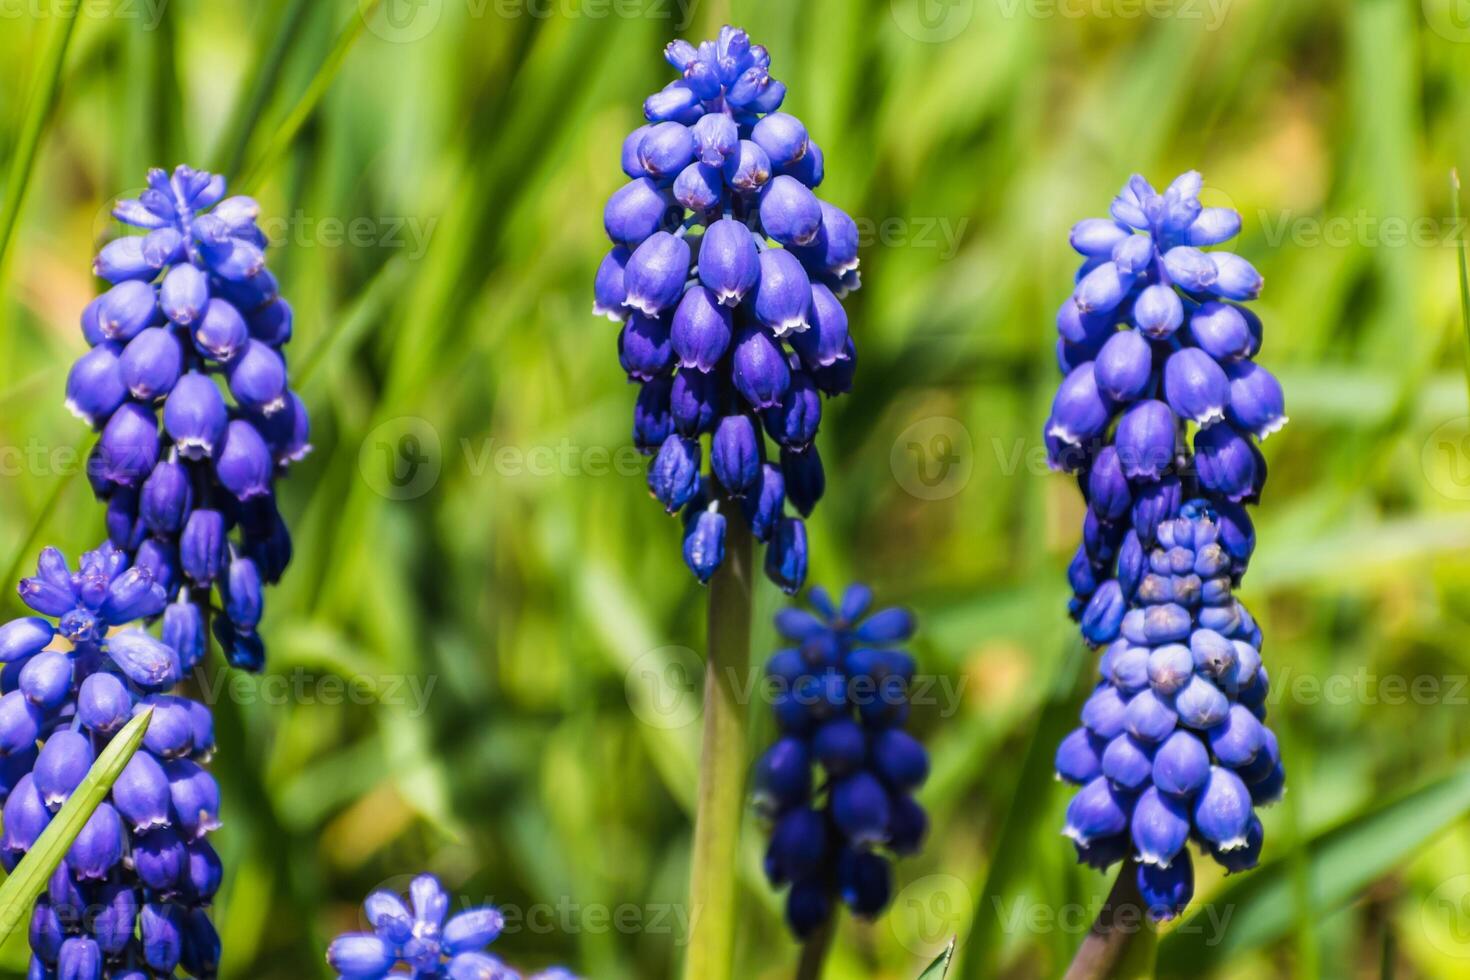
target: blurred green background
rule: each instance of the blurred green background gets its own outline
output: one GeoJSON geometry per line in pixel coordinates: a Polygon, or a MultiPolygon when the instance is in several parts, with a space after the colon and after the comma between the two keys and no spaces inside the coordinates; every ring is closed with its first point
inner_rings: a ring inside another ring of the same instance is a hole
{"type": "MultiPolygon", "coordinates": [[[[292,369],[313,415],[315,452],[283,485],[298,558],[268,603],[269,674],[224,681],[219,710],[228,879],[217,908],[228,977],[326,976],[321,952],[373,886],[431,868],[467,900],[503,904],[512,926],[494,948],[526,968],[564,962],[593,979],[672,976],[683,944],[704,597],[680,563],[677,527],[646,498],[611,324],[589,315],[604,199],[622,182],[617,153],[646,96],[669,80],[662,44],[737,22],[769,47],[789,102],[827,152],[825,196],[860,219],[865,287],[849,304],[861,360],[855,395],[830,404],[821,440],[830,489],[812,524],[813,581],[837,587],[859,577],[922,616],[916,651],[937,692],[915,721],[934,752],[927,851],[899,866],[894,907],[874,925],[843,924],[827,976],[911,978],[958,932],[969,976],[1051,977],[1064,970],[1108,881],[1073,865],[1049,758],[1093,669],[1064,614],[1064,576],[1083,512],[1069,480],[1045,472],[1039,434],[1055,382],[1052,316],[1071,284],[1070,223],[1099,213],[1134,170],[1161,184],[1191,167],[1205,173],[1206,203],[1235,205],[1246,221],[1237,247],[1265,273],[1263,363],[1284,379],[1293,424],[1265,445],[1273,476],[1257,518],[1261,544],[1242,593],[1263,624],[1290,792],[1268,815],[1264,867],[1230,882],[1202,870],[1194,918],[1163,942],[1160,974],[1234,976],[1466,976],[1470,958],[1470,446],[1448,170],[1470,159],[1470,9],[1449,0],[318,0],[0,0],[0,167],[29,179],[0,280],[0,566],[13,572],[47,541],[73,554],[101,539],[101,516],[74,461],[85,435],[60,404],[96,246],[114,231],[106,209],[156,164],[219,168],[262,202],[274,268],[298,314],[292,369]],[[16,166],[49,48],[74,9],[77,21],[33,167],[16,166]]],[[[760,829],[748,823],[739,975],[788,977],[797,954],[759,872],[760,829]]],[[[756,656],[772,649],[773,588],[762,586],[756,656]]],[[[17,213],[13,180],[0,214],[17,213]]]]}

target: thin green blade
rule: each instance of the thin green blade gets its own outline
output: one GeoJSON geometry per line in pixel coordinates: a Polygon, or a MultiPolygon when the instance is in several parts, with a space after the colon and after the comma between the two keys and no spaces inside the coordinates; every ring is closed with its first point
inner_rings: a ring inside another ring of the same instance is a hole
{"type": "Polygon", "coordinates": [[[13,157],[6,183],[6,192],[0,216],[0,269],[4,268],[4,261],[17,224],[20,210],[30,179],[41,140],[60,86],[63,66],[76,22],[77,5],[64,5],[57,10],[58,22],[55,26],[40,66],[37,80],[13,157]]]}
{"type": "Polygon", "coordinates": [[[952,937],[945,949],[925,970],[917,980],[944,980],[948,973],[950,965],[954,955],[957,939],[952,937]]]}
{"type": "MultiPolygon", "coordinates": [[[[1379,807],[1365,811],[1303,843],[1307,894],[1311,914],[1321,915],[1349,901],[1370,883],[1392,870],[1424,844],[1470,810],[1470,769],[1469,765],[1379,807]]],[[[1221,967],[1240,954],[1266,945],[1284,936],[1297,920],[1292,861],[1281,857],[1225,887],[1189,919],[1160,942],[1157,976],[1196,976],[1221,967]],[[1231,910],[1230,920],[1220,924],[1221,910],[1231,910]]]]}
{"type": "MultiPolygon", "coordinates": [[[[1467,386],[1470,386],[1470,269],[1467,269],[1467,261],[1465,236],[1462,232],[1457,235],[1458,239],[1457,247],[1459,288],[1462,324],[1466,342],[1464,350],[1467,386]]],[[[1452,213],[1455,228],[1460,229],[1460,208],[1461,182],[1457,169],[1452,169],[1450,174],[1452,213]]]]}
{"type": "Polygon", "coordinates": [[[0,945],[25,925],[31,906],[91,816],[102,802],[144,738],[153,709],[147,708],[131,721],[105,748],[87,775],[20,864],[0,886],[0,945]]]}
{"type": "Polygon", "coordinates": [[[276,162],[290,147],[301,130],[310,119],[333,84],[346,58],[365,29],[369,19],[375,12],[381,0],[367,0],[366,4],[353,14],[339,34],[332,48],[318,69],[300,100],[277,128],[273,137],[240,180],[241,187],[254,190],[276,162]]]}
{"type": "Polygon", "coordinates": [[[242,90],[220,143],[215,170],[228,176],[234,176],[242,165],[252,137],[280,78],[292,45],[299,37],[303,17],[308,7],[307,0],[287,0],[267,36],[272,38],[270,45],[262,54],[242,90]]]}
{"type": "Polygon", "coordinates": [[[983,914],[978,910],[995,908],[995,903],[1007,894],[1030,865],[1027,857],[1048,803],[1049,791],[1030,788],[1050,786],[1056,746],[1077,718],[1078,699],[1073,692],[1085,655],[1082,643],[1069,638],[1066,652],[1056,668],[1047,699],[1043,703],[1010,796],[1010,803],[999,832],[989,865],[975,890],[980,895],[958,975],[973,980],[994,975],[1003,937],[998,934],[1002,923],[998,916],[983,914]]]}

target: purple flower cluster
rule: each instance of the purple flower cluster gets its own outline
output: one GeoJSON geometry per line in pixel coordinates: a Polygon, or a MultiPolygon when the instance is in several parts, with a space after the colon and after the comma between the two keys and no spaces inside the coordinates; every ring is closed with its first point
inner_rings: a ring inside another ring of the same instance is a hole
{"type": "Polygon", "coordinates": [[[1044,432],[1052,465],[1076,473],[1088,507],[1082,545],[1068,573],[1075,593],[1072,608],[1090,642],[1102,644],[1087,623],[1122,603],[1114,575],[1120,546],[1131,530],[1145,549],[1153,545],[1156,525],[1178,514],[1181,501],[1203,496],[1211,502],[1231,546],[1237,578],[1244,567],[1254,535],[1244,505],[1256,502],[1266,481],[1266,465],[1255,443],[1285,425],[1283,393],[1275,378],[1252,360],[1262,346],[1261,322],[1243,303],[1258,296],[1263,280],[1248,261],[1230,252],[1200,250],[1235,237],[1242,223],[1234,210],[1200,206],[1200,174],[1190,171],[1159,193],[1135,175],[1112,202],[1110,218],[1086,219],[1072,229],[1071,244],[1084,256],[1073,293],[1058,312],[1058,361],[1064,376],[1044,432]]]}
{"type": "Polygon", "coordinates": [[[1254,551],[1255,533],[1245,505],[1257,503],[1266,480],[1266,465],[1256,443],[1285,424],[1283,391],[1274,376],[1252,361],[1262,345],[1262,323],[1243,303],[1258,297],[1263,279],[1245,259],[1227,251],[1201,251],[1235,237],[1242,221],[1234,210],[1200,205],[1201,175],[1189,171],[1160,193],[1135,175],[1112,202],[1110,218],[1083,220],[1072,229],[1071,245],[1084,256],[1074,290],[1058,313],[1058,361],[1065,376],[1045,426],[1052,465],[1076,473],[1087,507],[1081,545],[1069,569],[1073,612],[1088,643],[1103,648],[1100,684],[1083,710],[1083,725],[1064,740],[1057,753],[1057,773],[1082,787],[1068,809],[1066,831],[1083,861],[1100,868],[1133,854],[1140,889],[1154,918],[1172,918],[1193,894],[1193,868],[1184,844],[1190,837],[1230,872],[1255,866],[1263,835],[1252,807],[1277,799],[1285,781],[1275,737],[1263,724],[1267,676],[1260,657],[1261,631],[1233,595],[1254,551]]]}
{"type": "Polygon", "coordinates": [[[20,597],[39,614],[0,625],[0,799],[4,803],[0,863],[12,871],[86,776],[99,753],[139,710],[153,709],[143,743],[78,836],[35,907],[30,925],[31,977],[65,977],[86,980],[173,976],[177,967],[198,978],[215,976],[221,947],[206,910],[221,882],[221,862],[205,836],[219,826],[220,793],[215,779],[202,767],[214,750],[213,718],[205,705],[167,692],[204,654],[206,640],[199,608],[186,601],[171,602],[149,568],[129,564],[127,555],[109,543],[83,556],[74,572],[55,548],[42,551],[35,576],[21,581],[20,597]],[[136,621],[161,619],[161,640],[140,629],[114,629],[136,621]]]}
{"type": "MultiPolygon", "coordinates": [[[[391,976],[410,976],[427,980],[521,980],[522,975],[483,950],[500,935],[505,922],[500,912],[492,907],[473,908],[448,917],[450,898],[434,875],[421,874],[410,884],[410,905],[393,892],[380,890],[370,894],[363,909],[372,931],[343,934],[334,939],[327,952],[327,962],[345,980],[379,980],[391,976]],[[410,973],[392,972],[402,964],[410,973]]],[[[527,980],[577,980],[568,970],[556,968],[533,975],[527,980]]]]}
{"type": "Polygon", "coordinates": [[[232,664],[258,671],[265,653],[255,629],[263,611],[262,585],[278,580],[290,558],[290,538],[273,499],[279,469],[308,451],[306,409],[288,386],[281,347],[290,337],[292,316],[264,262],[265,238],[256,225],[257,205],[245,197],[226,198],[223,178],[181,167],[171,175],[155,169],[142,196],[117,203],[115,216],[146,234],[121,238],[101,249],[94,271],[112,286],[86,308],[81,325],[90,349],[72,368],[66,384],[67,407],[101,433],[87,466],[93,490],[107,505],[108,542],[82,556],[74,570],[54,547],[42,550],[35,575],[19,583],[20,598],[37,614],[0,625],[0,802],[4,802],[0,862],[14,870],[88,773],[101,751],[139,711],[152,710],[144,741],[60,863],[31,918],[31,977],[85,980],[216,976],[221,945],[207,912],[223,870],[206,836],[219,826],[220,790],[203,766],[214,751],[213,717],[207,706],[170,692],[208,653],[210,626],[232,664]]]}
{"type": "Polygon", "coordinates": [[[799,938],[807,937],[831,916],[837,896],[857,915],[873,918],[888,904],[891,891],[890,857],[917,854],[927,829],[927,815],[912,795],[928,777],[929,757],[923,745],[903,729],[909,715],[909,686],[916,666],[911,655],[890,646],[910,639],[916,627],[912,613],[891,607],[866,616],[873,596],[867,586],[853,585],[836,606],[821,588],[809,594],[818,616],[795,608],[782,611],[775,620],[779,632],[796,645],[776,653],[766,666],[781,736],[758,762],[756,777],[757,804],[773,824],[764,868],[772,886],[791,885],[786,907],[787,924],[799,938]],[[814,785],[813,766],[820,766],[823,782],[814,785]]]}
{"type": "Polygon", "coordinates": [[[106,503],[109,538],[171,595],[188,591],[197,606],[207,607],[212,588],[221,600],[212,627],[232,665],[259,671],[265,652],[255,628],[260,617],[262,584],[277,582],[291,556],[290,536],[275,503],[274,477],[308,451],[308,415],[299,397],[290,390],[282,347],[291,337],[293,316],[265,262],[266,238],[257,225],[258,205],[247,197],[227,197],[223,177],[179,166],[172,175],[153,169],[141,197],[118,202],[114,216],[145,234],[120,237],[103,248],[93,264],[96,275],[111,284],[83,313],[82,330],[91,349],[72,368],[66,385],[68,409],[101,433],[87,468],[94,491],[106,503]]]}
{"type": "Polygon", "coordinates": [[[723,561],[728,508],[741,506],[756,538],[766,544],[767,575],[790,594],[800,589],[807,571],[806,518],[826,489],[823,466],[814,443],[822,413],[822,398],[851,390],[856,356],[841,298],[858,286],[858,233],[853,219],[812,192],[823,180],[823,154],[799,119],[779,110],[787,89],[769,75],[770,54],[740,29],[724,27],[715,42],[671,42],[664,55],[681,76],[644,102],[646,119],[624,142],[621,164],[631,181],[611,196],[603,220],[613,245],[596,274],[594,311],[620,323],[619,354],[628,378],[640,386],[634,417],[634,443],[653,458],[648,478],[652,495],[671,513],[684,511],[686,564],[706,583],[723,561]],[[709,436],[709,470],[705,471],[702,437],[709,436]],[[786,516],[787,502],[800,516],[786,516]]]}
{"type": "Polygon", "coordinates": [[[1154,919],[1170,919],[1186,906],[1193,894],[1193,865],[1185,843],[1191,839],[1230,873],[1255,867],[1263,844],[1263,829],[1253,808],[1279,799],[1285,779],[1276,737],[1264,724],[1269,681],[1261,657],[1261,633],[1247,609],[1232,595],[1232,570],[1236,562],[1224,538],[1226,529],[1205,500],[1186,503],[1178,516],[1157,525],[1154,546],[1145,552],[1132,534],[1119,559],[1119,576],[1127,613],[1092,624],[1108,644],[1099,664],[1100,682],[1082,710],[1082,725],[1063,740],[1056,755],[1058,776],[1081,787],[1069,804],[1064,834],[1073,840],[1081,860],[1101,869],[1131,854],[1137,858],[1137,884],[1154,919]]]}

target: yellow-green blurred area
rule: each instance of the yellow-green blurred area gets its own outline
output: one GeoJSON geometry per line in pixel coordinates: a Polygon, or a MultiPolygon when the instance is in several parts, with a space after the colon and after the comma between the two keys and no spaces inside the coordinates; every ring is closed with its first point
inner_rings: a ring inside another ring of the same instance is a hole
{"type": "MultiPolygon", "coordinates": [[[[373,887],[428,868],[467,901],[502,904],[511,924],[492,949],[526,969],[562,962],[595,979],[674,976],[692,911],[686,902],[705,594],[681,564],[679,526],[648,499],[629,433],[634,393],[618,368],[614,326],[589,314],[605,198],[623,182],[618,152],[647,95],[671,80],[662,45],[737,22],[763,44],[827,161],[822,194],[860,220],[864,287],[848,303],[860,359],[855,394],[829,403],[820,440],[829,489],[811,524],[812,580],[835,588],[860,578],[922,617],[915,651],[938,692],[914,723],[933,751],[934,773],[921,795],[934,824],[924,855],[898,864],[893,908],[875,924],[842,923],[826,976],[912,979],[957,932],[968,976],[1050,977],[1063,971],[1107,887],[1058,833],[1067,796],[1049,764],[1094,669],[1065,614],[1065,567],[1079,537],[1082,508],[1070,479],[1046,471],[1040,433],[1056,380],[1053,315],[1071,287],[1070,224],[1099,214],[1133,171],[1161,185],[1188,168],[1204,172],[1207,204],[1232,204],[1245,218],[1237,248],[1265,274],[1263,363],[1284,381],[1292,424],[1264,445],[1272,475],[1257,516],[1260,546],[1241,593],[1261,622],[1290,791],[1268,812],[1262,868],[1228,882],[1201,861],[1194,918],[1163,941],[1161,976],[1457,976],[1470,968],[1470,441],[1449,168],[1470,161],[1470,14],[1454,0],[375,0],[84,0],[23,201],[0,285],[0,566],[13,572],[48,541],[74,555],[102,539],[102,517],[76,461],[88,435],[61,405],[96,246],[114,232],[107,206],[161,164],[220,169],[261,201],[273,267],[297,313],[290,367],[313,416],[314,453],[281,486],[297,558],[267,602],[268,673],[216,679],[227,881],[216,907],[229,978],[323,977],[329,937],[362,924],[357,902],[373,887]]],[[[0,0],[0,167],[11,173],[47,48],[72,0],[0,0]]],[[[760,870],[761,830],[746,822],[738,976],[789,977],[798,954],[760,870]]],[[[774,588],[761,586],[756,658],[773,650],[774,588]]],[[[758,702],[757,740],[773,728],[758,702]]]]}

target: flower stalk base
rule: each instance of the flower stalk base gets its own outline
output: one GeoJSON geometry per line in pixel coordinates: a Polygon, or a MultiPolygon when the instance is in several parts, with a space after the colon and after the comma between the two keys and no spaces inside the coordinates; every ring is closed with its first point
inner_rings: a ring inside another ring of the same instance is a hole
{"type": "Polygon", "coordinates": [[[1127,980],[1152,976],[1157,940],[1156,928],[1148,917],[1143,899],[1138,889],[1135,861],[1130,858],[1122,864],[1109,896],[1065,975],[1065,980],[1127,980]]]}
{"type": "Polygon", "coordinates": [[[804,944],[796,975],[796,980],[818,980],[822,975],[824,964],[836,933],[838,912],[834,910],[833,914],[827,920],[804,944]]]}
{"type": "Polygon", "coordinates": [[[728,980],[732,976],[737,892],[736,884],[739,832],[745,805],[745,783],[747,771],[747,706],[740,701],[740,684],[749,667],[753,592],[753,539],[739,507],[731,508],[726,547],[726,560],[711,580],[703,712],[704,723],[691,875],[691,937],[684,975],[687,980],[728,980]]]}

